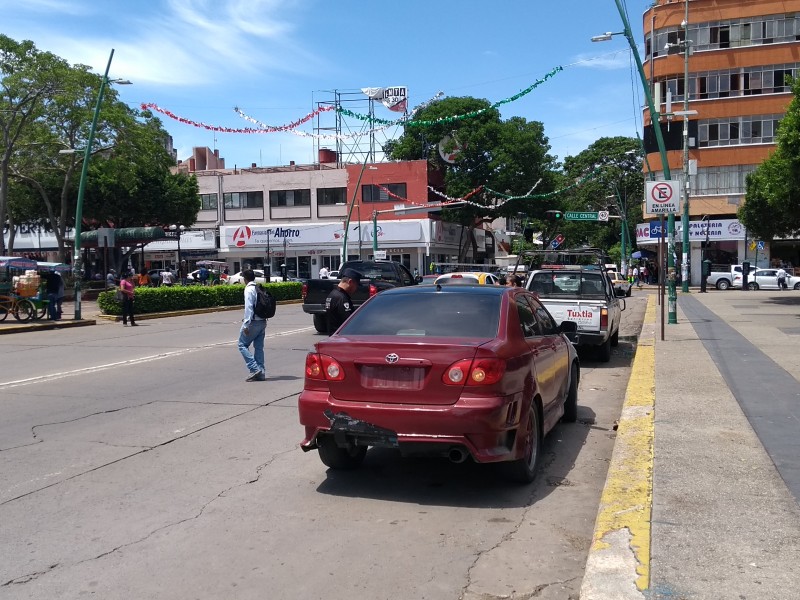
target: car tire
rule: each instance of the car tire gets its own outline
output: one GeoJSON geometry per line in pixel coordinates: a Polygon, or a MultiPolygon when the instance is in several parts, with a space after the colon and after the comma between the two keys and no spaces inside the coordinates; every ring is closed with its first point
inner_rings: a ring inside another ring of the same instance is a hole
{"type": "Polygon", "coordinates": [[[754,291],[755,291],[759,290],[759,286],[758,284],[753,282],[754,283],[748,283],[748,289],[754,291]]]}
{"type": "Polygon", "coordinates": [[[574,423],[577,419],[578,392],[579,374],[578,365],[574,363],[572,366],[570,376],[570,384],[564,406],[564,413],[562,417],[562,421],[568,423],[574,423]]]}
{"type": "Polygon", "coordinates": [[[720,290],[728,290],[730,287],[730,283],[728,280],[722,279],[723,280],[719,280],[716,284],[716,288],[720,290]]]}
{"type": "Polygon", "coordinates": [[[534,400],[530,405],[525,422],[521,423],[517,433],[517,443],[523,445],[523,458],[503,464],[505,477],[514,483],[529,484],[534,480],[538,469],[543,438],[540,415],[537,404],[534,400]]]}
{"type": "Polygon", "coordinates": [[[322,333],[328,333],[327,326],[327,319],[326,315],[320,314],[313,314],[313,324],[317,332],[322,333]]]}
{"type": "Polygon", "coordinates": [[[795,284],[793,288],[795,290],[800,290],[800,282],[799,282],[795,284]]]}
{"type": "Polygon", "coordinates": [[[367,451],[367,447],[359,446],[350,446],[346,448],[340,448],[336,443],[333,435],[327,434],[320,434],[317,440],[318,450],[321,461],[329,468],[337,470],[352,470],[358,468],[365,458],[367,451]]]}
{"type": "Polygon", "coordinates": [[[609,337],[603,344],[597,347],[597,351],[598,357],[601,362],[609,362],[611,358],[611,338],[609,337]]]}
{"type": "Polygon", "coordinates": [[[615,347],[618,346],[619,342],[619,329],[617,329],[617,331],[611,336],[610,341],[611,346],[615,347]]]}

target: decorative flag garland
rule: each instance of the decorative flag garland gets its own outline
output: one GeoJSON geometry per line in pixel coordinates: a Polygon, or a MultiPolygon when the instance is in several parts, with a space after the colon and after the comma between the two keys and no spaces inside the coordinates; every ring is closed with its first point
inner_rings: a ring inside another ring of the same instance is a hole
{"type": "Polygon", "coordinates": [[[334,106],[329,106],[321,107],[294,122],[280,126],[273,126],[266,128],[231,128],[211,125],[183,118],[153,103],[142,103],[140,107],[144,110],[151,109],[156,111],[182,123],[214,131],[230,133],[264,134],[269,133],[290,131],[310,120],[320,113],[334,110],[334,106]]]}
{"type": "Polygon", "coordinates": [[[496,102],[487,108],[458,115],[443,117],[433,120],[421,120],[417,121],[400,119],[393,121],[378,118],[368,115],[357,113],[340,107],[336,108],[337,112],[344,115],[373,123],[377,123],[383,125],[403,125],[411,127],[422,126],[429,126],[444,123],[449,123],[477,116],[489,110],[514,101],[528,94],[559,72],[563,70],[563,67],[558,66],[544,76],[543,78],[536,81],[527,88],[508,98],[496,102]]]}
{"type": "MultiPolygon", "coordinates": [[[[559,72],[563,70],[562,66],[558,66],[528,87],[513,96],[496,102],[487,108],[458,115],[443,117],[433,120],[410,120],[411,116],[392,121],[361,114],[340,107],[330,106],[320,107],[300,119],[291,123],[279,126],[272,126],[260,123],[261,127],[257,128],[233,128],[211,125],[181,117],[153,103],[143,103],[139,106],[144,110],[151,109],[181,123],[214,131],[229,133],[261,134],[279,132],[291,132],[320,113],[334,110],[340,114],[388,127],[399,125],[414,127],[429,126],[463,120],[477,116],[489,110],[514,101],[528,94],[559,72]]],[[[443,92],[439,92],[429,103],[441,96],[443,92]]],[[[240,115],[255,123],[256,121],[241,113],[240,115]]],[[[239,113],[238,108],[235,109],[239,113]]]]}

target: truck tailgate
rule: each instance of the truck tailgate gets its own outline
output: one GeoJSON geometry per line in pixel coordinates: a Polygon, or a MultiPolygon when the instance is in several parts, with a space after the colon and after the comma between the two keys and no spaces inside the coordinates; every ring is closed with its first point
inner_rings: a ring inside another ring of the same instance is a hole
{"type": "Polygon", "coordinates": [[[600,331],[601,309],[604,308],[604,304],[595,300],[575,300],[561,301],[549,299],[539,299],[559,324],[563,321],[573,321],[577,323],[579,331],[600,331]]]}

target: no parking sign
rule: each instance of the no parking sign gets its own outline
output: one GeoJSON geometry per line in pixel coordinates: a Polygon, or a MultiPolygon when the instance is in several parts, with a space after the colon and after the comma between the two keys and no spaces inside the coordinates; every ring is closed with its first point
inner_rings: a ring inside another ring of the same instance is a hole
{"type": "Polygon", "coordinates": [[[646,182],[646,212],[654,214],[680,213],[681,209],[681,204],[678,186],[679,182],[670,180],[671,181],[650,181],[646,182]]]}

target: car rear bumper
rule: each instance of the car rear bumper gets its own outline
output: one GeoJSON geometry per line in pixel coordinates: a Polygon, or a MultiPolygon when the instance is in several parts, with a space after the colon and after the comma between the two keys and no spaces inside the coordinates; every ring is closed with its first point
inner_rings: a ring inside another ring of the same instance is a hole
{"type": "MultiPolygon", "coordinates": [[[[332,423],[325,412],[341,415],[360,422],[360,426],[372,427],[382,430],[381,439],[396,439],[396,445],[403,454],[445,455],[454,447],[464,447],[477,462],[496,462],[516,459],[515,445],[516,431],[519,426],[523,404],[521,393],[505,397],[463,397],[454,405],[423,405],[347,402],[332,399],[327,391],[303,390],[298,401],[300,423],[305,426],[305,437],[301,443],[302,450],[315,450],[317,436],[331,431],[332,423]]],[[[376,445],[358,440],[359,432],[354,430],[350,435],[350,440],[359,445],[376,445]]]]}
{"type": "Polygon", "coordinates": [[[599,346],[603,344],[608,340],[610,335],[608,331],[595,332],[579,331],[578,332],[578,342],[575,346],[599,346]]]}

